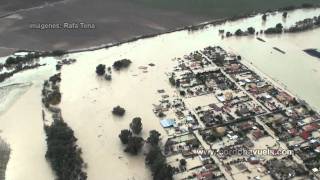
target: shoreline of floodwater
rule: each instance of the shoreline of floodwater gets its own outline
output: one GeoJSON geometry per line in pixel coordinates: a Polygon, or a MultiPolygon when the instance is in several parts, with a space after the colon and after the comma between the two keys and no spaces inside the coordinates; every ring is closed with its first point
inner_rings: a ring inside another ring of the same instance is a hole
{"type": "MultiPolygon", "coordinates": [[[[196,24],[184,26],[172,29],[164,32],[152,33],[150,34],[140,35],[124,40],[118,41],[118,42],[102,44],[101,45],[84,48],[77,49],[65,50],[65,54],[70,54],[82,52],[93,51],[102,49],[106,49],[128,43],[134,42],[139,40],[151,38],[180,31],[188,30],[189,31],[193,31],[200,30],[204,28],[209,25],[214,26],[222,25],[223,23],[232,22],[256,16],[260,14],[262,15],[268,13],[272,14],[273,13],[290,12],[298,10],[316,9],[320,8],[320,4],[313,4],[307,7],[299,6],[298,6],[279,8],[271,10],[264,11],[258,12],[254,12],[242,14],[235,16],[228,17],[219,19],[215,19],[208,21],[196,24]]],[[[32,49],[21,49],[14,52],[24,51],[27,52],[40,52],[45,54],[49,54],[53,52],[54,51],[40,51],[32,49]]],[[[61,3],[61,1],[57,2],[55,3],[61,3]]]]}
{"type": "Polygon", "coordinates": [[[294,11],[302,9],[316,9],[320,8],[320,5],[313,5],[313,7],[303,8],[305,7],[296,7],[292,9],[286,10],[283,8],[278,8],[278,9],[261,12],[254,12],[246,14],[230,17],[219,19],[214,19],[214,20],[188,26],[180,27],[169,31],[151,34],[137,36],[123,41],[115,42],[117,43],[104,44],[99,46],[91,47],[83,49],[78,49],[66,51],[68,55],[69,54],[77,53],[82,52],[93,51],[103,49],[107,49],[113,47],[119,46],[123,44],[134,42],[138,40],[151,38],[180,31],[188,30],[189,31],[195,31],[200,30],[205,27],[209,25],[216,26],[221,25],[224,23],[228,22],[232,22],[256,16],[260,14],[271,13],[279,13],[287,11],[287,12],[292,11],[294,11]]]}

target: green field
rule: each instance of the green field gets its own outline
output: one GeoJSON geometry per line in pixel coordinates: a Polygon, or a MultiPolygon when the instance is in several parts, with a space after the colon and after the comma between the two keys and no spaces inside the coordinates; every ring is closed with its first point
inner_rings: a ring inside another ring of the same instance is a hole
{"type": "Polygon", "coordinates": [[[283,7],[293,6],[298,6],[304,3],[320,4],[320,0],[130,0],[139,3],[144,5],[155,8],[160,8],[165,9],[183,11],[181,12],[187,13],[203,15],[212,17],[217,18],[228,17],[248,13],[255,11],[265,11],[271,9],[275,9],[283,7]]]}

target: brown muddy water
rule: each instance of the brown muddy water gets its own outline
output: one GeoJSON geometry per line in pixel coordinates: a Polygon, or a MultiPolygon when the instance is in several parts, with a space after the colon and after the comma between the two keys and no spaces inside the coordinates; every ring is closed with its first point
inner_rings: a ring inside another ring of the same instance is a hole
{"type": "MultiPolygon", "coordinates": [[[[149,130],[156,129],[162,133],[165,141],[166,135],[152,111],[153,105],[157,103],[161,96],[157,93],[157,89],[165,89],[168,94],[175,94],[170,86],[165,73],[171,71],[175,63],[172,59],[203,48],[210,45],[220,45],[228,51],[240,54],[246,63],[251,65],[258,69],[268,77],[281,84],[291,92],[307,102],[318,110],[320,109],[320,80],[320,60],[301,51],[307,48],[320,48],[320,28],[302,33],[266,36],[261,36],[266,42],[259,41],[254,37],[234,37],[221,39],[218,32],[220,28],[233,32],[239,28],[245,29],[251,25],[258,30],[273,26],[280,22],[287,26],[298,20],[320,15],[320,8],[312,10],[297,10],[289,13],[289,18],[285,22],[280,14],[270,15],[266,23],[262,22],[261,15],[232,22],[228,22],[218,26],[208,26],[202,30],[190,32],[186,30],[162,35],[152,38],[140,40],[107,49],[72,54],[68,56],[79,60],[74,64],[63,67],[61,89],[63,97],[60,105],[64,119],[75,132],[79,145],[83,151],[83,157],[88,166],[87,171],[89,180],[111,179],[150,179],[151,175],[144,163],[143,155],[132,157],[124,153],[118,135],[121,129],[127,128],[132,118],[138,116],[142,118],[143,128],[142,136],[147,138],[149,130]],[[133,64],[127,70],[119,72],[113,72],[111,83],[99,78],[95,75],[95,67],[101,63],[109,66],[115,61],[124,58],[132,59],[133,64]],[[124,118],[115,118],[111,113],[112,108],[117,105],[121,105],[127,110],[124,118]],[[286,54],[280,53],[272,48],[277,47],[284,50],[286,54]],[[148,66],[147,72],[143,72],[140,66],[148,66]],[[151,67],[147,65],[152,62],[157,66],[151,67]]],[[[42,67],[37,70],[23,72],[11,78],[5,83],[34,82],[19,97],[9,98],[13,100],[0,117],[1,136],[9,143],[12,149],[12,155],[9,161],[6,175],[8,180],[23,179],[27,180],[42,179],[54,179],[53,175],[44,157],[46,148],[41,116],[40,93],[42,80],[55,71],[46,67],[42,67]],[[23,74],[32,73],[30,80],[23,74]]]]}

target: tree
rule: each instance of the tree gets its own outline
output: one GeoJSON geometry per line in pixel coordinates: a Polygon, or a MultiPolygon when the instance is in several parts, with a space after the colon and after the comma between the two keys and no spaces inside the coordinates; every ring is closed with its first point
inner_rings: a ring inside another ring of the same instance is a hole
{"type": "Polygon", "coordinates": [[[153,175],[154,180],[171,180],[173,179],[172,175],[173,177],[174,169],[169,165],[165,164],[155,173],[154,177],[153,175]]]}
{"type": "Polygon", "coordinates": [[[52,91],[54,92],[49,93],[46,99],[46,102],[50,103],[48,104],[56,105],[60,103],[61,101],[61,93],[57,91],[52,91]]]}
{"type": "Polygon", "coordinates": [[[186,94],[186,92],[182,90],[179,92],[181,96],[185,96],[186,94]]]}
{"type": "Polygon", "coordinates": [[[155,147],[151,147],[151,148],[147,154],[146,153],[146,157],[145,160],[146,164],[150,165],[154,163],[157,160],[163,158],[163,156],[159,147],[160,146],[153,146],[155,147]]]}
{"type": "Polygon", "coordinates": [[[235,33],[236,36],[240,36],[243,35],[243,31],[240,29],[238,29],[235,33]]]}
{"type": "Polygon", "coordinates": [[[179,79],[177,79],[175,83],[176,87],[180,87],[180,83],[181,84],[179,79]]]}
{"type": "Polygon", "coordinates": [[[226,37],[228,37],[232,36],[232,33],[228,31],[226,34],[226,37]]]}
{"type": "Polygon", "coordinates": [[[56,50],[52,51],[52,56],[61,56],[67,53],[65,50],[56,50]]]}
{"type": "Polygon", "coordinates": [[[284,17],[282,18],[287,18],[288,13],[287,12],[283,12],[282,16],[284,17]]]}
{"type": "Polygon", "coordinates": [[[130,137],[131,139],[132,135],[132,134],[130,130],[126,129],[120,131],[122,132],[120,133],[119,136],[120,139],[123,144],[127,144],[129,140],[130,137]]]}
{"type": "Polygon", "coordinates": [[[142,128],[141,118],[139,117],[135,117],[130,124],[130,128],[134,134],[139,134],[141,132],[142,128]]]}
{"type": "Polygon", "coordinates": [[[149,134],[149,138],[148,136],[147,141],[150,145],[154,146],[157,146],[160,140],[160,138],[161,134],[157,131],[155,130],[151,130],[149,134]]]}
{"type": "Polygon", "coordinates": [[[276,26],[276,30],[277,29],[282,31],[283,27],[284,26],[280,23],[279,22],[276,26]]]}
{"type": "Polygon", "coordinates": [[[113,65],[113,67],[117,70],[121,70],[121,69],[129,67],[129,66],[132,62],[128,59],[123,59],[121,60],[115,61],[113,65]]]}
{"type": "Polygon", "coordinates": [[[265,14],[264,13],[262,17],[263,21],[266,21],[267,19],[267,15],[265,14]]]}
{"type": "Polygon", "coordinates": [[[123,116],[125,113],[125,109],[119,106],[117,106],[113,108],[112,113],[117,116],[123,116]]]}
{"type": "Polygon", "coordinates": [[[170,78],[169,76],[169,81],[172,86],[175,86],[176,84],[176,83],[173,73],[170,78]]]}
{"type": "MultiPolygon", "coordinates": [[[[162,153],[161,152],[160,148],[157,143],[156,145],[151,147],[150,151],[147,153],[146,158],[145,160],[147,165],[150,167],[153,177],[154,180],[171,180],[173,175],[173,168],[166,163],[166,159],[162,153]]],[[[155,130],[149,132],[154,132],[151,134],[157,134],[155,130]]]]}
{"type": "Polygon", "coordinates": [[[249,34],[253,35],[255,33],[255,29],[253,27],[249,27],[247,30],[249,34]]]}
{"type": "Polygon", "coordinates": [[[105,74],[105,72],[106,66],[102,64],[100,64],[96,67],[96,71],[97,75],[101,76],[105,74]]]}
{"type": "Polygon", "coordinates": [[[173,175],[173,168],[166,163],[166,159],[163,154],[162,154],[160,149],[159,146],[155,145],[157,146],[153,146],[147,154],[145,160],[147,165],[149,165],[152,172],[153,178],[155,180],[171,180],[173,175]]]}
{"type": "Polygon", "coordinates": [[[112,77],[110,74],[107,74],[106,73],[105,78],[107,81],[111,81],[112,77]]]}
{"type": "Polygon", "coordinates": [[[130,137],[129,138],[129,142],[128,140],[127,146],[125,150],[125,152],[129,153],[133,155],[137,155],[140,150],[142,147],[144,143],[144,142],[143,138],[134,136],[130,137]]]}
{"type": "Polygon", "coordinates": [[[180,163],[181,166],[186,166],[187,162],[185,159],[180,159],[179,163],[180,163]]]}

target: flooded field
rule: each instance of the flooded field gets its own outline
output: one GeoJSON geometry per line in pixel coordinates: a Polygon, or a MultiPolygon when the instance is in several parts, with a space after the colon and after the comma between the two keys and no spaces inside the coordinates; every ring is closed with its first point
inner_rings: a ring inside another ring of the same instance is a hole
{"type": "MultiPolygon", "coordinates": [[[[273,27],[278,23],[282,23],[286,28],[299,20],[306,18],[320,15],[320,9],[312,10],[299,10],[289,13],[286,20],[282,19],[282,14],[270,15],[264,24],[261,19],[261,15],[216,26],[208,26],[202,30],[194,31],[181,31],[141,40],[116,47],[89,52],[70,54],[69,58],[77,59],[76,63],[62,68],[62,80],[61,84],[62,100],[60,105],[64,119],[74,131],[78,141],[78,145],[82,148],[84,161],[88,164],[87,172],[89,180],[110,179],[150,179],[151,175],[144,163],[144,156],[129,156],[123,152],[124,148],[119,140],[118,135],[122,129],[128,128],[133,117],[141,117],[143,126],[142,136],[147,137],[150,130],[157,129],[165,141],[166,135],[152,111],[153,105],[157,103],[160,97],[156,90],[163,89],[169,94],[173,94],[174,89],[170,86],[166,73],[171,71],[174,64],[173,58],[183,56],[193,51],[202,49],[210,45],[217,45],[242,56],[245,63],[253,66],[320,111],[320,97],[318,93],[320,89],[320,61],[316,58],[308,55],[302,51],[308,48],[320,49],[320,29],[311,30],[304,33],[261,36],[266,42],[259,41],[254,37],[233,37],[222,39],[219,34],[220,29],[233,32],[240,28],[245,29],[252,26],[257,30],[273,27]],[[95,67],[99,64],[105,64],[110,67],[113,62],[123,58],[128,58],[133,62],[129,69],[121,72],[113,72],[112,81],[108,82],[96,76],[95,67]],[[126,109],[125,117],[120,118],[113,117],[111,112],[112,108],[119,105],[126,109]],[[287,53],[283,54],[272,48],[276,46],[287,53]],[[150,63],[155,63],[154,67],[149,66],[150,63]],[[140,68],[145,65],[147,69],[140,68]]],[[[27,180],[40,179],[53,179],[53,176],[44,156],[46,150],[45,141],[41,117],[41,87],[42,81],[54,72],[51,65],[20,73],[5,81],[1,86],[13,83],[33,83],[22,92],[18,97],[12,96],[14,100],[5,108],[4,112],[0,117],[0,125],[1,135],[10,145],[12,150],[6,173],[7,179],[23,179],[27,180]]]]}

